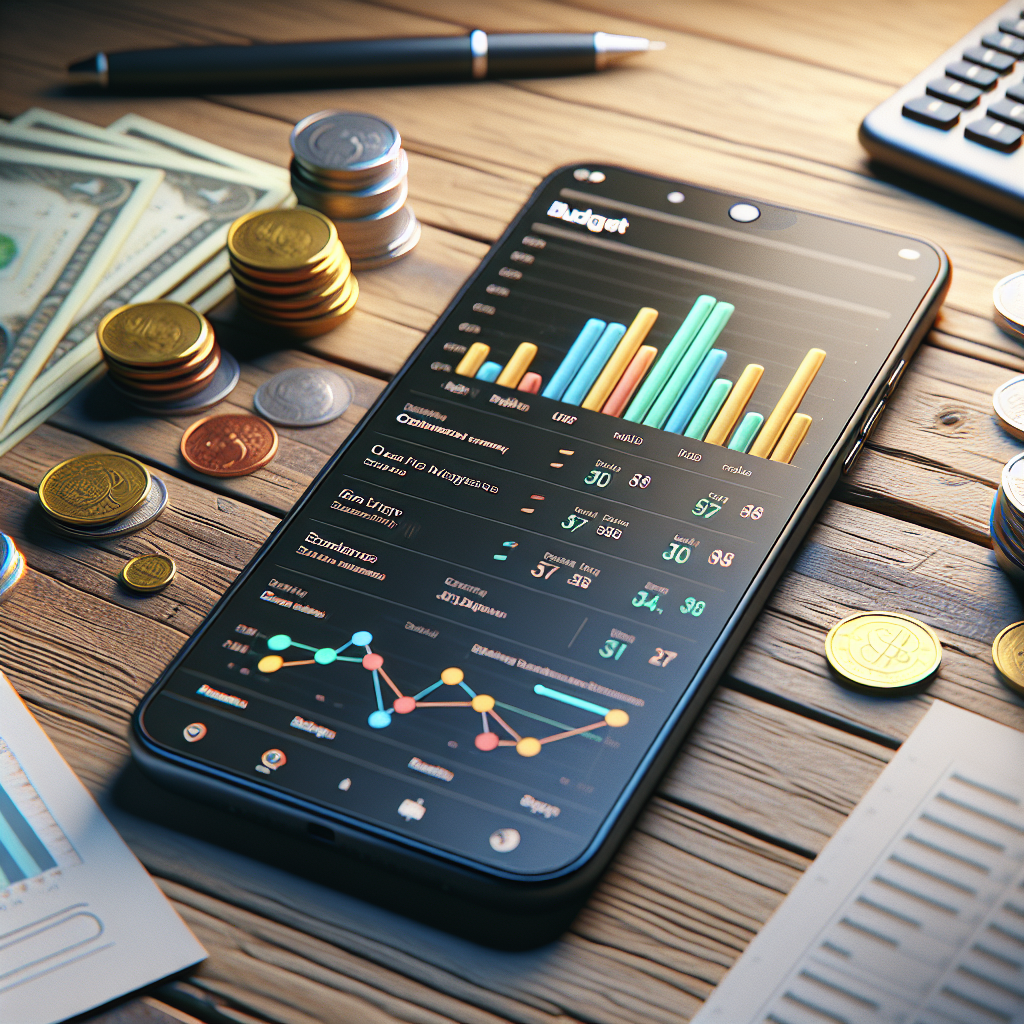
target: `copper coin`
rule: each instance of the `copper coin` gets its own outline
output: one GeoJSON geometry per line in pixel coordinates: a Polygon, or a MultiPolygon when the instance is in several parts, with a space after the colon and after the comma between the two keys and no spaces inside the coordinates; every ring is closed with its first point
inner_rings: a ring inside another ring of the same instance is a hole
{"type": "Polygon", "coordinates": [[[268,464],[273,458],[278,448],[278,436],[273,426],[262,418],[252,415],[231,413],[212,416],[198,420],[186,430],[181,440],[180,448],[183,458],[193,468],[208,475],[219,477],[234,477],[248,474],[268,464]]]}

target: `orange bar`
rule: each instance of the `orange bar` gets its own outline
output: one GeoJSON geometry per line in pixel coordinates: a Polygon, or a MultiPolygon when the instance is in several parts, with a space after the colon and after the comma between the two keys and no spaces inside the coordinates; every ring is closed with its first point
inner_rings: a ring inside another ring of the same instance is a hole
{"type": "Polygon", "coordinates": [[[764,372],[764,367],[757,364],[749,364],[743,371],[704,438],[708,444],[725,445],[764,372]]]}
{"type": "Polygon", "coordinates": [[[647,373],[656,356],[658,351],[655,346],[641,346],[629,364],[601,411],[611,416],[620,417],[640,383],[647,373]]]}
{"type": "Polygon", "coordinates": [[[536,394],[539,392],[542,382],[542,378],[540,374],[533,372],[528,372],[522,378],[517,389],[518,391],[536,394]]]}

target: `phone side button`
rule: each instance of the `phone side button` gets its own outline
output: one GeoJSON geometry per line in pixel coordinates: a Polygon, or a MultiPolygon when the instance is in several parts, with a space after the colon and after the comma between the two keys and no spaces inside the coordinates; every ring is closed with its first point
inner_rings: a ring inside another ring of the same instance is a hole
{"type": "Polygon", "coordinates": [[[865,440],[871,435],[886,404],[884,400],[880,400],[871,412],[860,433],[860,437],[865,440]]]}
{"type": "Polygon", "coordinates": [[[852,468],[864,446],[865,440],[864,436],[859,436],[853,448],[847,457],[843,465],[842,471],[843,475],[848,474],[852,468]]]}
{"type": "Polygon", "coordinates": [[[902,358],[897,366],[890,376],[883,390],[882,399],[885,400],[889,398],[895,389],[906,367],[906,361],[902,358]]]}

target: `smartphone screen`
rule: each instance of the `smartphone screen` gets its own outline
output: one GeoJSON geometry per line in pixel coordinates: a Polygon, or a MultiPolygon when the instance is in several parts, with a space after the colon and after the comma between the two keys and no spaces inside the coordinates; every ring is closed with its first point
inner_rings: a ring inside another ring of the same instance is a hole
{"type": "Polygon", "coordinates": [[[770,206],[613,167],[577,167],[558,172],[539,190],[378,404],[153,691],[140,716],[141,739],[152,750],[285,798],[301,798],[369,830],[508,876],[537,877],[566,870],[592,849],[699,683],[713,649],[943,267],[938,251],[904,236],[770,206]]]}

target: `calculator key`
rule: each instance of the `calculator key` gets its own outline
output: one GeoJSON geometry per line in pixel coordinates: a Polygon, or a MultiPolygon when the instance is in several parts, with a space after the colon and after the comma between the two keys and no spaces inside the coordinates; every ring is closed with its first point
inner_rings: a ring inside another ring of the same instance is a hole
{"type": "Polygon", "coordinates": [[[1024,133],[1019,129],[1003,122],[986,117],[967,125],[965,129],[965,137],[970,140],[1003,152],[1009,152],[1019,148],[1024,133]]]}
{"type": "Polygon", "coordinates": [[[998,80],[998,73],[979,64],[966,61],[959,61],[947,66],[945,70],[947,76],[972,84],[986,91],[992,87],[998,80]]]}
{"type": "Polygon", "coordinates": [[[1001,33],[989,33],[982,37],[982,42],[985,46],[1010,55],[1017,59],[1024,57],[1024,39],[1012,35],[1001,33]]]}
{"type": "Polygon", "coordinates": [[[975,46],[967,49],[962,53],[965,60],[990,68],[1000,73],[1004,73],[1010,70],[1015,62],[1013,57],[982,46],[975,46]]]}
{"type": "Polygon", "coordinates": [[[988,114],[990,118],[994,118],[1019,128],[1024,128],[1024,103],[1003,99],[988,107],[988,114]]]}
{"type": "Polygon", "coordinates": [[[1007,33],[1024,38],[1024,19],[1016,20],[1010,19],[1008,20],[1001,20],[998,25],[999,31],[1003,33],[1007,33]]]}
{"type": "Polygon", "coordinates": [[[927,87],[928,95],[942,99],[964,108],[970,108],[976,105],[983,91],[974,86],[949,78],[945,77],[931,81],[927,87]]]}
{"type": "Polygon", "coordinates": [[[952,104],[944,102],[938,99],[925,96],[913,99],[904,104],[902,111],[904,116],[931,126],[947,130],[951,128],[957,124],[961,108],[952,104]]]}
{"type": "Polygon", "coordinates": [[[1019,102],[1024,102],[1024,81],[1006,90],[1006,97],[1019,102]]]}

